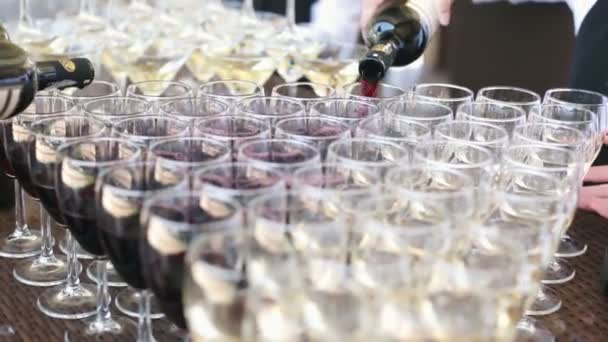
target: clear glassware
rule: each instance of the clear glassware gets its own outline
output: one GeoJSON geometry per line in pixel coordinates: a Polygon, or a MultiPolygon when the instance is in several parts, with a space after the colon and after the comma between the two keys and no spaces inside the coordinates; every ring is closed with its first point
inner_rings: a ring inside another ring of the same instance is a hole
{"type": "MultiPolygon", "coordinates": [[[[143,49],[131,50],[135,44],[123,46],[128,50],[125,54],[127,57],[127,74],[130,80],[135,83],[150,81],[170,81],[174,80],[177,74],[189,58],[194,48],[189,40],[173,36],[171,37],[160,35],[151,41],[145,41],[143,44],[143,49]],[[128,52],[136,52],[129,55],[128,52]]],[[[121,54],[124,50],[115,48],[114,58],[120,60],[126,56],[116,56],[116,54],[121,54]]]]}
{"type": "Polygon", "coordinates": [[[351,137],[351,129],[348,125],[337,120],[323,117],[296,117],[278,121],[275,126],[274,138],[281,139],[300,141],[307,143],[316,147],[321,154],[321,160],[325,160],[327,154],[327,150],[330,144],[335,141],[351,137]]]}
{"type": "MultiPolygon", "coordinates": [[[[579,130],[584,134],[587,141],[581,153],[585,156],[584,161],[583,175],[587,173],[593,163],[599,154],[604,144],[604,132],[600,130],[600,121],[599,116],[592,111],[586,109],[582,106],[576,106],[560,104],[558,105],[543,105],[538,112],[532,112],[529,119],[530,122],[539,122],[563,125],[579,130]]],[[[585,253],[587,249],[587,245],[576,241],[566,233],[562,238],[558,252],[558,256],[567,258],[579,256],[585,253]]],[[[601,113],[601,106],[595,109],[601,113]]]]}
{"type": "Polygon", "coordinates": [[[302,25],[297,26],[289,21],[289,24],[276,36],[271,40],[265,42],[265,47],[269,55],[276,59],[278,75],[284,80],[289,83],[297,81],[303,77],[305,72],[302,67],[298,62],[298,59],[312,60],[316,59],[323,50],[325,43],[320,40],[316,37],[314,32],[302,25]]]}
{"type": "Polygon", "coordinates": [[[441,166],[461,171],[469,175],[477,184],[489,175],[496,173],[496,167],[499,162],[490,150],[468,142],[458,141],[440,141],[434,140],[421,145],[416,148],[415,154],[415,158],[427,164],[441,166]]]}
{"type": "Polygon", "coordinates": [[[210,139],[224,144],[230,148],[232,161],[236,161],[240,146],[249,141],[261,139],[267,139],[271,138],[270,126],[265,122],[253,118],[233,115],[222,116],[207,118],[196,121],[194,128],[194,136],[198,136],[210,139]]]}
{"type": "Polygon", "coordinates": [[[154,294],[167,318],[183,330],[187,328],[183,307],[182,294],[183,281],[185,274],[185,257],[188,247],[196,237],[218,232],[234,232],[242,229],[242,212],[238,202],[208,193],[181,191],[173,191],[166,193],[158,194],[145,201],[141,218],[143,233],[140,241],[141,255],[141,261],[145,267],[155,267],[155,273],[145,272],[144,277],[146,285],[150,291],[154,294]]]}
{"type": "Polygon", "coordinates": [[[25,258],[35,256],[41,252],[41,234],[40,230],[34,229],[30,229],[26,220],[25,195],[24,191],[15,176],[15,172],[12,168],[8,159],[5,144],[5,135],[3,132],[12,130],[12,118],[8,119],[0,120],[0,168],[5,175],[13,180],[14,186],[15,206],[14,204],[15,226],[13,232],[0,240],[0,257],[7,258],[25,258]]]}
{"type": "Polygon", "coordinates": [[[373,103],[383,108],[384,104],[397,100],[402,99],[406,100],[409,94],[407,91],[399,87],[383,83],[378,83],[377,85],[376,92],[373,97],[366,96],[362,91],[362,86],[360,82],[355,82],[343,86],[341,89],[341,95],[346,98],[373,103]]]}
{"type": "Polygon", "coordinates": [[[137,143],[143,146],[147,149],[154,143],[162,140],[187,136],[189,133],[189,124],[171,116],[155,115],[138,115],[122,119],[116,122],[112,127],[112,134],[117,137],[137,143]]]}
{"type": "MultiPolygon", "coordinates": [[[[10,126],[4,125],[4,140],[7,156],[16,177],[25,191],[34,198],[39,198],[32,180],[31,171],[28,164],[28,155],[36,152],[34,148],[35,134],[31,131],[31,126],[34,120],[57,115],[69,115],[74,113],[76,107],[74,103],[67,99],[55,96],[41,96],[36,97],[32,105],[23,113],[13,119],[10,126]]],[[[36,258],[24,260],[16,264],[12,273],[18,281],[31,286],[52,286],[61,284],[66,280],[68,264],[65,256],[55,255],[53,251],[54,241],[51,228],[52,222],[50,216],[40,203],[40,218],[42,235],[41,252],[36,258]]]]}
{"type": "Polygon", "coordinates": [[[500,86],[493,86],[489,87],[486,87],[479,90],[476,97],[476,101],[486,101],[506,104],[518,107],[525,111],[527,117],[533,111],[538,109],[540,106],[542,101],[540,95],[532,91],[523,88],[500,86]]]}
{"type": "Polygon", "coordinates": [[[336,90],[327,85],[311,82],[295,82],[291,83],[286,83],[275,86],[272,90],[272,97],[281,97],[293,99],[303,103],[306,107],[307,112],[310,111],[311,106],[318,101],[336,97],[336,90]]]}
{"type": "MultiPolygon", "coordinates": [[[[563,221],[561,226],[554,229],[553,243],[556,251],[560,236],[567,230],[574,218],[574,214],[578,199],[578,189],[581,179],[582,162],[581,157],[571,150],[540,143],[535,144],[515,145],[508,147],[504,154],[504,167],[516,170],[522,169],[544,174],[551,176],[554,180],[561,180],[561,187],[566,191],[562,196],[562,200],[570,209],[569,216],[563,221]]],[[[543,277],[543,284],[558,284],[566,282],[574,278],[575,270],[569,263],[562,259],[553,258],[548,264],[543,277]]],[[[561,305],[561,301],[555,292],[550,290],[546,286],[542,286],[536,300],[528,310],[530,314],[541,315],[557,311],[561,305]]]]}
{"type": "Polygon", "coordinates": [[[414,87],[412,91],[412,99],[417,100],[428,101],[438,103],[449,107],[453,113],[457,113],[458,109],[461,105],[470,103],[474,101],[474,92],[468,88],[450,84],[431,83],[427,84],[419,84],[414,87]]]}
{"type": "Polygon", "coordinates": [[[432,130],[439,124],[453,120],[454,116],[454,112],[447,106],[433,102],[418,100],[408,100],[403,99],[387,103],[386,103],[383,108],[387,114],[390,114],[403,117],[406,119],[411,120],[426,126],[432,130]]]}
{"type": "Polygon", "coordinates": [[[404,146],[414,146],[418,144],[431,139],[431,130],[426,126],[406,118],[394,115],[376,115],[365,119],[359,122],[355,136],[362,138],[367,138],[384,140],[404,146]]]}
{"type": "Polygon", "coordinates": [[[273,127],[280,120],[288,118],[301,117],[306,116],[306,107],[300,102],[295,100],[282,97],[253,97],[243,99],[236,103],[235,108],[236,115],[242,115],[252,117],[266,122],[273,127]]]}
{"type": "Polygon", "coordinates": [[[230,105],[231,105],[245,98],[256,96],[264,96],[264,89],[254,82],[237,80],[232,80],[228,81],[214,81],[205,83],[200,86],[197,93],[200,98],[209,98],[221,101],[230,105]]]}
{"type": "Polygon", "coordinates": [[[117,271],[133,289],[121,292],[116,298],[116,304],[122,312],[139,319],[137,341],[144,342],[155,341],[152,330],[152,318],[164,317],[154,298],[148,289],[144,277],[144,264],[140,256],[141,239],[143,228],[140,221],[140,216],[145,200],[159,193],[178,189],[183,183],[185,175],[179,178],[180,182],[176,184],[162,183],[157,182],[154,174],[156,170],[152,162],[134,161],[126,164],[118,165],[102,172],[99,176],[97,182],[97,209],[99,213],[99,224],[101,241],[105,251],[115,266],[117,271]],[[122,307],[118,302],[120,298],[124,299],[122,307]],[[136,307],[129,307],[133,303],[137,303],[136,307]],[[127,177],[130,181],[124,182],[127,177]]]}
{"type": "Polygon", "coordinates": [[[230,114],[231,106],[218,100],[207,98],[189,98],[170,101],[161,104],[160,109],[160,113],[163,115],[169,115],[192,124],[197,120],[215,116],[230,114]]]}
{"type": "Polygon", "coordinates": [[[317,83],[326,84],[336,89],[340,89],[344,86],[357,80],[359,76],[358,67],[359,59],[365,55],[368,49],[363,45],[346,44],[337,42],[326,42],[318,54],[304,54],[295,56],[295,62],[303,72],[304,76],[311,81],[317,83]]]}
{"type": "Polygon", "coordinates": [[[526,112],[522,109],[518,107],[500,103],[492,102],[481,102],[477,101],[462,105],[458,108],[458,112],[456,112],[456,119],[461,120],[468,120],[486,123],[498,126],[504,129],[512,136],[515,127],[526,122],[526,112]]]}
{"type": "Polygon", "coordinates": [[[128,117],[139,115],[152,114],[154,105],[144,100],[126,97],[114,97],[95,100],[88,102],[83,105],[84,114],[103,121],[108,125],[111,126],[118,120],[128,117]]]}
{"type": "Polygon", "coordinates": [[[382,179],[391,168],[402,163],[409,163],[413,161],[413,147],[408,148],[386,141],[375,139],[369,139],[353,138],[336,141],[329,146],[327,157],[327,162],[332,163],[342,163],[356,167],[362,168],[371,172],[382,179]]]}
{"type": "Polygon", "coordinates": [[[76,15],[57,18],[67,23],[70,29],[74,30],[73,33],[82,36],[82,35],[99,33],[103,31],[107,28],[108,24],[104,19],[96,14],[95,7],[96,3],[92,0],[79,0],[79,9],[76,15]]]}
{"type": "Polygon", "coordinates": [[[597,115],[599,122],[599,131],[605,131],[608,127],[608,98],[600,93],[579,89],[558,88],[548,90],[545,94],[543,101],[544,104],[553,104],[564,105],[567,107],[572,107],[589,110],[593,112],[597,115]]]}
{"type": "Polygon", "coordinates": [[[239,148],[238,161],[269,167],[283,173],[286,177],[287,182],[289,185],[291,175],[298,169],[307,166],[314,165],[320,162],[320,152],[313,146],[306,143],[287,139],[264,139],[245,143],[239,148]]]}
{"type": "Polygon", "coordinates": [[[94,315],[96,311],[96,286],[89,283],[82,283],[79,278],[82,266],[78,261],[77,247],[61,211],[57,194],[55,180],[59,161],[58,150],[61,145],[83,139],[94,139],[106,135],[106,127],[103,122],[82,115],[68,114],[35,120],[31,123],[31,130],[35,137],[32,143],[34,152],[28,155],[28,165],[31,171],[32,181],[36,189],[41,204],[47,212],[59,226],[66,230],[67,272],[67,278],[64,284],[46,290],[38,297],[37,306],[46,315],[54,318],[65,319],[80,319],[94,315]]]}
{"type": "Polygon", "coordinates": [[[497,160],[501,160],[503,151],[510,143],[509,134],[503,128],[489,124],[474,121],[458,120],[442,123],[435,127],[434,139],[438,140],[453,141],[459,141],[466,142],[484,147],[492,152],[497,160]]]}
{"type": "Polygon", "coordinates": [[[163,103],[179,99],[192,98],[194,93],[192,87],[189,85],[181,82],[169,81],[161,81],[154,80],[150,81],[146,81],[134,83],[129,86],[126,91],[126,96],[129,97],[145,100],[154,104],[155,106],[155,111],[158,112],[158,107],[163,103]]]}
{"type": "Polygon", "coordinates": [[[347,99],[328,99],[313,104],[310,110],[310,116],[315,116],[326,117],[338,120],[350,126],[353,131],[353,134],[359,122],[364,119],[380,113],[380,108],[374,104],[366,102],[347,99]]]}
{"type": "Polygon", "coordinates": [[[100,138],[78,140],[60,146],[57,155],[59,162],[57,166],[56,181],[56,191],[60,209],[73,236],[85,250],[96,256],[98,261],[97,266],[97,311],[95,316],[87,322],[86,328],[79,332],[79,339],[88,338],[106,338],[110,336],[122,336],[135,329],[134,323],[121,317],[112,316],[110,309],[111,299],[109,294],[106,270],[107,262],[107,256],[99,238],[100,228],[100,217],[96,204],[95,184],[100,172],[117,165],[142,159],[142,152],[139,146],[126,140],[105,137],[100,138]]]}
{"type": "Polygon", "coordinates": [[[19,8],[18,19],[13,28],[10,29],[11,35],[11,39],[19,44],[26,45],[26,48],[30,46],[43,48],[52,43],[57,38],[52,35],[45,33],[35,26],[34,22],[31,16],[30,0],[19,0],[19,8]]]}
{"type": "Polygon", "coordinates": [[[214,61],[213,68],[220,80],[226,81],[231,80],[242,80],[252,82],[260,86],[264,86],[276,69],[277,65],[275,59],[267,53],[263,42],[254,37],[250,39],[246,39],[238,46],[227,54],[214,56],[213,61],[214,61]]]}

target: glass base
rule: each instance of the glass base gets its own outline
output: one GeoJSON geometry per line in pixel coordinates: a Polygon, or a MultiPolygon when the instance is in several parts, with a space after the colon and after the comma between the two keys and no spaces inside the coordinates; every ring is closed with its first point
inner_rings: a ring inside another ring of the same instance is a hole
{"type": "MultiPolygon", "coordinates": [[[[118,293],[115,299],[115,304],[118,310],[124,314],[131,317],[135,318],[139,318],[139,306],[140,296],[139,292],[130,287],[128,287],[118,293]]],[[[157,302],[155,298],[153,294],[150,298],[150,319],[159,319],[164,317],[164,315],[161,311],[157,302]]]]}
{"type": "Polygon", "coordinates": [[[37,301],[38,307],[44,314],[51,317],[61,319],[81,319],[95,315],[96,311],[96,293],[97,289],[96,285],[90,284],[82,284],[72,287],[67,287],[63,285],[46,290],[39,296],[37,301]]]}
{"type": "MultiPolygon", "coordinates": [[[[76,252],[78,259],[91,260],[95,259],[95,257],[91,254],[87,252],[79,245],[77,241],[73,241],[76,245],[76,252]]],[[[59,246],[59,248],[62,253],[66,255],[68,254],[67,245],[67,241],[65,237],[60,241],[59,246]]]]}
{"type": "Polygon", "coordinates": [[[12,325],[4,324],[0,324],[0,336],[11,336],[15,335],[16,332],[13,326],[12,325]]]}
{"type": "Polygon", "coordinates": [[[520,321],[517,326],[517,336],[516,341],[521,342],[552,342],[556,341],[556,337],[551,332],[542,322],[531,317],[524,316],[520,321]]]}
{"type": "Polygon", "coordinates": [[[588,248],[587,244],[581,243],[575,240],[571,237],[567,235],[564,235],[561,240],[557,251],[555,255],[560,258],[571,258],[580,256],[586,253],[588,248]]]}
{"type": "Polygon", "coordinates": [[[541,286],[534,301],[526,313],[528,315],[537,316],[548,315],[558,311],[561,307],[562,303],[561,300],[556,292],[546,286],[541,286]]]}
{"type": "Polygon", "coordinates": [[[15,265],[13,272],[15,279],[20,282],[27,285],[44,287],[47,286],[53,286],[61,284],[66,281],[67,273],[67,262],[65,257],[61,256],[55,256],[51,258],[41,257],[37,257],[33,259],[24,260],[15,265]]]}
{"type": "Polygon", "coordinates": [[[85,320],[86,327],[75,333],[72,332],[66,333],[65,341],[107,341],[105,340],[136,341],[137,327],[136,323],[126,318],[113,316],[110,320],[100,320],[96,315],[95,317],[85,320]]]}
{"type": "Polygon", "coordinates": [[[560,284],[565,283],[571,280],[575,277],[575,270],[568,262],[563,259],[554,258],[550,263],[548,267],[545,272],[542,282],[544,284],[560,284]]]}
{"type": "MultiPolygon", "coordinates": [[[[108,261],[107,264],[107,274],[108,286],[113,287],[126,287],[129,285],[124,282],[122,278],[116,271],[112,263],[108,261]]],[[[88,278],[97,283],[97,263],[100,261],[93,261],[87,268],[87,274],[88,278]]]]}
{"type": "Polygon", "coordinates": [[[25,234],[15,232],[0,241],[0,257],[11,258],[25,258],[39,255],[41,251],[41,244],[42,242],[40,232],[39,230],[27,230],[25,234]]]}

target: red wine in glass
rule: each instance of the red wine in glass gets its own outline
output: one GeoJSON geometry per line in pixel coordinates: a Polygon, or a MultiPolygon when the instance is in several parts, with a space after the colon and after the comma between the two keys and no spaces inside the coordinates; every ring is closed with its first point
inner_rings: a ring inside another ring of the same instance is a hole
{"type": "Polygon", "coordinates": [[[378,96],[378,82],[363,79],[360,81],[361,89],[361,96],[374,98],[378,96]]]}

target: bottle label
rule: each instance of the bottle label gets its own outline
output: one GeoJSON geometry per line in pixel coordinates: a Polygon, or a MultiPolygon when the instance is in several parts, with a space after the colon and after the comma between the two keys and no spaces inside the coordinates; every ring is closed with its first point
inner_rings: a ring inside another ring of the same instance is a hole
{"type": "Polygon", "coordinates": [[[373,46],[371,50],[372,51],[380,52],[386,54],[390,54],[392,53],[394,49],[392,44],[378,44],[374,46],[373,46]]]}
{"type": "Polygon", "coordinates": [[[75,71],[76,70],[76,66],[74,62],[71,60],[64,58],[60,58],[58,61],[63,67],[65,70],[71,73],[75,71]]]}

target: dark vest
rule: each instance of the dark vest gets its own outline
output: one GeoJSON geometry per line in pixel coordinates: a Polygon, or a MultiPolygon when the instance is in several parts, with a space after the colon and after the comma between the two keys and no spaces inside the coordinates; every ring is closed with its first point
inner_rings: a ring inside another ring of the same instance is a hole
{"type": "MultiPolygon", "coordinates": [[[[608,0],[598,0],[591,10],[585,18],[578,34],[576,42],[574,62],[572,72],[571,87],[589,90],[599,92],[608,96],[608,0]]],[[[608,149],[605,145],[600,155],[596,161],[595,165],[604,165],[608,164],[608,149]]]]}

